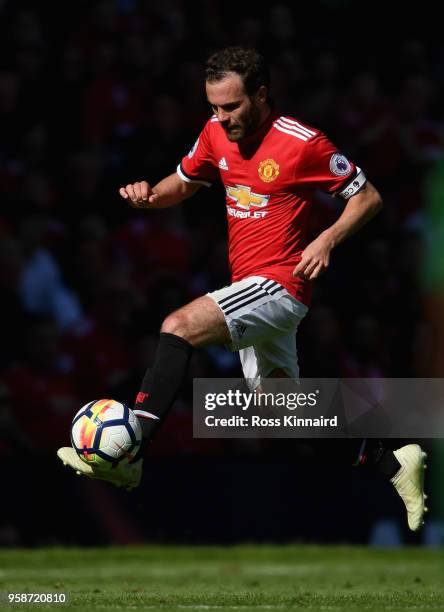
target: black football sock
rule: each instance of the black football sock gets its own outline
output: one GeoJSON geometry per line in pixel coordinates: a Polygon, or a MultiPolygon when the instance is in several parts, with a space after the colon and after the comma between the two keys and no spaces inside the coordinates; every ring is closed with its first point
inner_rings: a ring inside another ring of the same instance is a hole
{"type": "Polygon", "coordinates": [[[363,463],[374,467],[389,479],[391,479],[398,471],[400,469],[401,465],[395,456],[392,450],[385,447],[382,440],[377,440],[371,441],[367,440],[368,447],[365,453],[363,463]]]}
{"type": "Polygon", "coordinates": [[[157,429],[164,419],[169,409],[172,405],[184,381],[193,348],[191,344],[179,336],[168,333],[161,333],[153,365],[146,372],[134,406],[134,410],[138,417],[142,427],[143,438],[148,441],[153,437],[157,429]]]}

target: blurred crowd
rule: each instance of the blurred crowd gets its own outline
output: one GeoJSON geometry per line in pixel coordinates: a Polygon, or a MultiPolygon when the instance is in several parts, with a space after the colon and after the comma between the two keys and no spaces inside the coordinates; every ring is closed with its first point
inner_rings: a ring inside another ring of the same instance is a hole
{"type": "MultiPolygon", "coordinates": [[[[316,285],[312,307],[299,332],[299,356],[303,376],[418,377],[426,370],[429,340],[421,309],[421,274],[427,223],[424,213],[429,171],[444,153],[444,52],[420,31],[392,32],[390,41],[382,35],[374,45],[364,32],[351,41],[335,27],[350,10],[349,1],[316,2],[301,19],[300,6],[287,2],[271,2],[253,10],[248,2],[229,13],[214,1],[68,0],[61,3],[0,1],[0,339],[0,457],[10,458],[17,448],[52,454],[60,444],[67,443],[71,416],[84,403],[98,397],[112,397],[132,404],[142,375],[152,359],[162,317],[196,296],[225,284],[228,279],[225,209],[222,191],[216,186],[174,209],[163,211],[135,211],[119,198],[118,187],[139,179],[155,182],[173,171],[192,145],[210,112],[203,93],[203,62],[211,52],[230,43],[257,46],[272,63],[273,97],[281,111],[323,130],[359,166],[382,193],[385,206],[378,218],[334,253],[331,269],[316,285]],[[326,17],[313,28],[320,10],[326,17]]],[[[192,439],[189,384],[152,449],[161,455],[220,452],[222,445],[192,439]]],[[[220,347],[194,355],[190,377],[241,376],[237,357],[220,347]]],[[[342,204],[319,192],[310,221],[313,237],[338,216],[342,204]]]]}

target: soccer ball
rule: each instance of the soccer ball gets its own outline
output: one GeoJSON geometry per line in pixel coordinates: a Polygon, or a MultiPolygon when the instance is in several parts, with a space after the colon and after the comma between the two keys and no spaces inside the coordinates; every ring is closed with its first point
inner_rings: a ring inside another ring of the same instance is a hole
{"type": "Polygon", "coordinates": [[[102,399],[90,402],[82,407],[73,418],[71,429],[71,440],[72,446],[82,460],[95,467],[102,469],[108,469],[124,461],[128,462],[132,460],[140,447],[142,436],[141,426],[135,414],[124,404],[111,399],[102,399]]]}

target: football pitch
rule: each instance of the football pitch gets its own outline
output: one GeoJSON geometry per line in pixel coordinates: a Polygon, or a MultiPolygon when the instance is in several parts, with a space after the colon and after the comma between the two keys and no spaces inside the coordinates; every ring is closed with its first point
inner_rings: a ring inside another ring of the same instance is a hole
{"type": "Polygon", "coordinates": [[[289,546],[254,546],[224,547],[134,547],[128,548],[9,550],[0,550],[0,572],[1,610],[145,610],[158,610],[164,612],[177,612],[189,610],[237,610],[241,611],[272,610],[346,610],[378,612],[392,610],[444,610],[444,566],[441,551],[416,548],[381,550],[351,547],[289,546]],[[9,604],[7,593],[65,593],[68,601],[63,604],[9,604]]]}

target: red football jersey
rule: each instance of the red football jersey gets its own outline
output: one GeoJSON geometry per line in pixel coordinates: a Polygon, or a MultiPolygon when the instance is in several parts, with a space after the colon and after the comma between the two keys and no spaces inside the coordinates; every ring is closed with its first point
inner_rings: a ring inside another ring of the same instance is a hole
{"type": "Polygon", "coordinates": [[[180,177],[187,182],[200,182],[208,186],[220,179],[225,186],[228,221],[229,257],[233,282],[252,275],[260,275],[278,282],[300,301],[309,304],[311,282],[291,275],[306,245],[306,228],[315,190],[319,189],[332,194],[342,191],[356,175],[357,170],[320,131],[304,125],[295,119],[272,113],[257,133],[238,143],[229,141],[216,116],[210,118],[192,149],[183,159],[177,170],[180,177]]]}

